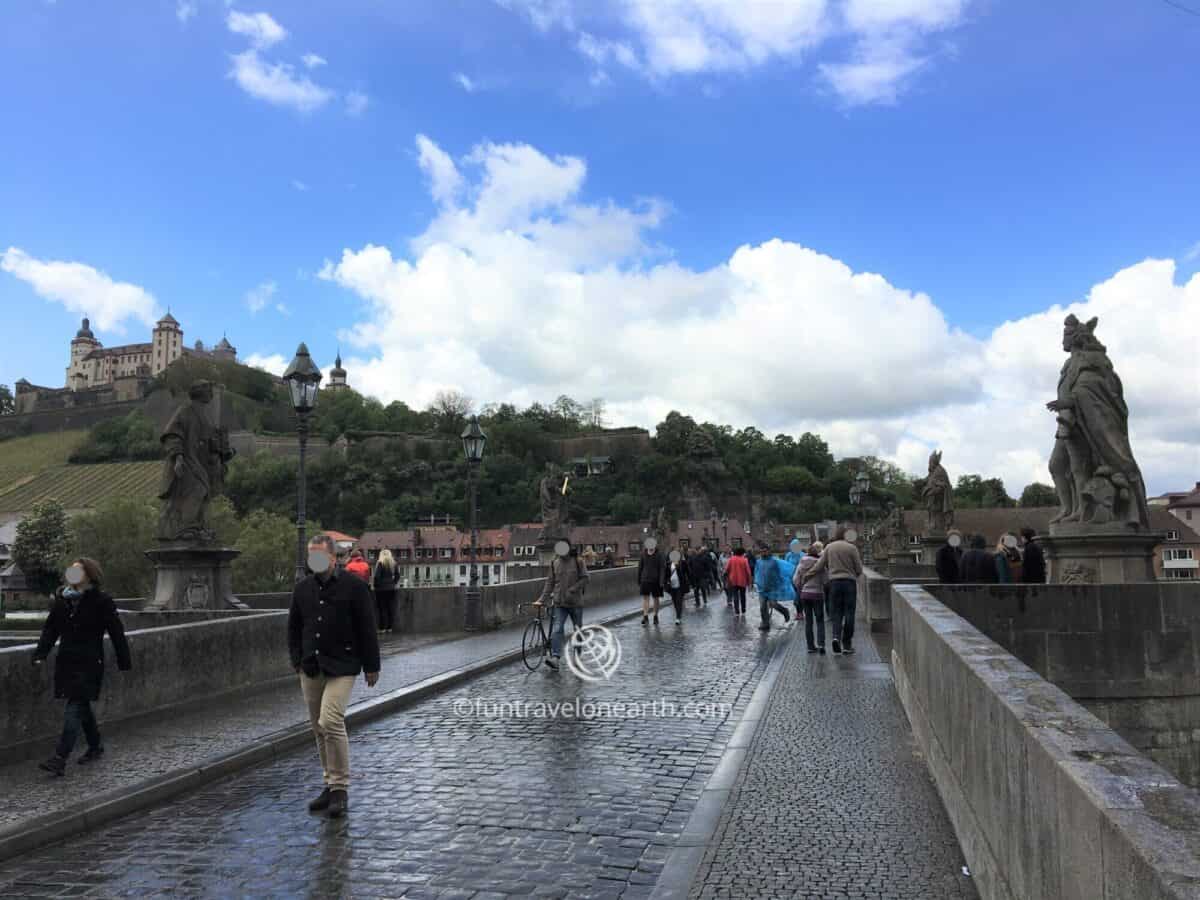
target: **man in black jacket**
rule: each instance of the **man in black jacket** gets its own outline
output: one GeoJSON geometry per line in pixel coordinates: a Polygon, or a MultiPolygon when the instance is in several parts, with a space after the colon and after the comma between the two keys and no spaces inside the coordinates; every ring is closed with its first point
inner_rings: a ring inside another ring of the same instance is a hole
{"type": "Polygon", "coordinates": [[[1036,533],[1033,528],[1026,527],[1021,530],[1021,535],[1024,541],[1021,579],[1022,583],[1046,584],[1046,568],[1044,554],[1040,544],[1036,542],[1036,533]]]}
{"type": "Polygon", "coordinates": [[[317,535],[308,545],[308,568],[313,572],[294,587],[288,622],[289,651],[293,667],[298,672],[322,764],[325,788],[308,806],[311,811],[327,810],[331,818],[340,818],[347,809],[350,768],[348,737],[345,726],[345,711],[356,676],[363,671],[368,686],[376,685],[380,669],[380,655],[373,606],[368,585],[361,579],[335,569],[336,546],[328,535],[317,535]]]}
{"type": "Polygon", "coordinates": [[[969,539],[969,548],[963,555],[960,562],[960,573],[959,581],[966,584],[989,583],[998,583],[999,579],[994,554],[987,551],[987,543],[985,537],[979,534],[972,534],[969,539]]]}
{"type": "Polygon", "coordinates": [[[957,583],[960,579],[960,566],[963,553],[961,533],[953,529],[948,533],[946,543],[937,550],[935,557],[935,568],[940,583],[947,584],[957,583]]]}

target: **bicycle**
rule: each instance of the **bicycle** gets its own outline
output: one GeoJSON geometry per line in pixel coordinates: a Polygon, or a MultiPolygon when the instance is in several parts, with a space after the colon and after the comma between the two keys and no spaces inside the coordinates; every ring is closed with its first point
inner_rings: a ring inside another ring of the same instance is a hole
{"type": "MultiPolygon", "coordinates": [[[[536,670],[551,652],[551,639],[549,630],[543,622],[545,611],[549,608],[539,600],[526,605],[534,608],[536,614],[527,625],[524,631],[522,641],[522,658],[525,665],[530,671],[536,670]]],[[[578,630],[573,628],[569,637],[564,634],[564,652],[573,653],[576,646],[576,635],[578,630]]]]}

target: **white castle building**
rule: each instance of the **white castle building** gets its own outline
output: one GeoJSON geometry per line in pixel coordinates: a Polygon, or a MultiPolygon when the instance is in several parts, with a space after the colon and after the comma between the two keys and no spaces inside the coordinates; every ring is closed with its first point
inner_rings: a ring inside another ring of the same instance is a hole
{"type": "Polygon", "coordinates": [[[200,341],[192,348],[187,348],[183,341],[183,331],[177,320],[169,312],[154,325],[151,342],[130,344],[104,348],[91,331],[89,320],[84,318],[80,329],[70,343],[70,363],[66,370],[66,388],[79,391],[111,384],[121,378],[141,376],[156,376],[176,360],[185,355],[195,355],[236,362],[236,350],[225,337],[211,350],[205,349],[200,341]]]}

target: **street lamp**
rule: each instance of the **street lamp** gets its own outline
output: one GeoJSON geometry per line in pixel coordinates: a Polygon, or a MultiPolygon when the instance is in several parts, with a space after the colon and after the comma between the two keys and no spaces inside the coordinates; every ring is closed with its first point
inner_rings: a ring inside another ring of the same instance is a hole
{"type": "Polygon", "coordinates": [[[728,535],[728,517],[727,514],[722,515],[721,522],[724,538],[723,543],[723,547],[727,547],[729,542],[728,535]]]}
{"type": "Polygon", "coordinates": [[[716,542],[718,513],[714,506],[711,510],[709,515],[711,522],[711,538],[714,543],[716,542]]]}
{"type": "Polygon", "coordinates": [[[487,438],[479,425],[477,416],[472,416],[461,436],[468,468],[470,544],[470,566],[465,608],[465,630],[470,631],[478,630],[481,626],[481,601],[478,583],[477,558],[478,531],[477,526],[477,471],[482,461],[487,438]]]}
{"type": "Polygon", "coordinates": [[[865,471],[860,471],[855,477],[854,482],[849,491],[851,505],[859,507],[862,524],[861,533],[865,541],[865,533],[866,499],[870,490],[870,484],[869,477],[865,471]]]}
{"type": "Polygon", "coordinates": [[[298,345],[297,353],[283,374],[283,381],[287,385],[292,405],[297,414],[297,428],[299,443],[298,496],[297,509],[297,556],[295,577],[297,582],[305,577],[306,567],[306,482],[305,467],[308,432],[308,418],[315,407],[322,374],[313,362],[306,346],[303,342],[298,345]]]}

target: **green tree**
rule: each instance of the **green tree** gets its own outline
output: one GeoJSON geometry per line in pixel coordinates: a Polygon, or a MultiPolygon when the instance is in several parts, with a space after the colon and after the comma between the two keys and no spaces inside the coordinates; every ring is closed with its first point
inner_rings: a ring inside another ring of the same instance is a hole
{"type": "Polygon", "coordinates": [[[645,513],[643,506],[634,494],[627,492],[622,492],[613,496],[609,502],[608,511],[610,517],[616,524],[626,524],[638,521],[644,517],[645,513]]]}
{"type": "Polygon", "coordinates": [[[70,556],[94,558],[104,570],[104,590],[115,597],[147,597],[152,594],[154,585],[154,568],[144,551],[154,546],[158,509],[154,502],[138,497],[116,496],[103,502],[93,510],[75,516],[70,523],[70,556]]]}
{"type": "MultiPolygon", "coordinates": [[[[241,554],[232,563],[234,590],[239,593],[272,592],[290,590],[294,582],[296,559],[296,528],[294,522],[281,515],[261,510],[254,510],[241,521],[240,532],[235,547],[241,554]]],[[[308,532],[310,536],[321,530],[316,523],[309,523],[308,532]]]]}
{"type": "Polygon", "coordinates": [[[1023,489],[1019,501],[1019,507],[1050,507],[1059,505],[1059,500],[1056,491],[1052,486],[1043,483],[1035,482],[1028,485],[1023,489]]]}
{"type": "Polygon", "coordinates": [[[8,415],[15,413],[15,399],[12,390],[6,385],[0,383],[0,415],[8,415]]]}
{"type": "Polygon", "coordinates": [[[71,463],[93,463],[132,460],[157,460],[162,454],[158,431],[153,422],[138,409],[123,417],[98,423],[90,430],[87,440],[69,457],[71,463]]]}
{"type": "Polygon", "coordinates": [[[39,593],[49,594],[58,586],[69,549],[68,522],[64,509],[58,501],[51,499],[35,504],[29,515],[18,524],[13,549],[13,558],[30,585],[39,593]]]}

